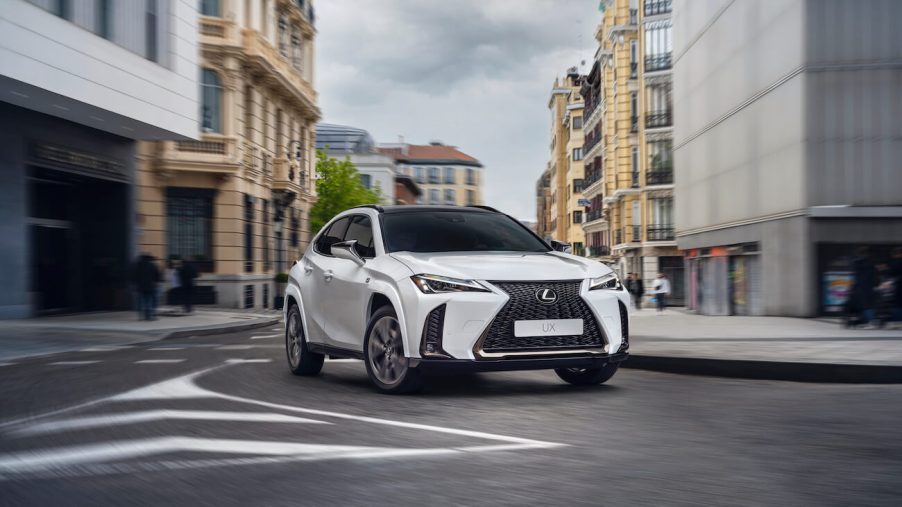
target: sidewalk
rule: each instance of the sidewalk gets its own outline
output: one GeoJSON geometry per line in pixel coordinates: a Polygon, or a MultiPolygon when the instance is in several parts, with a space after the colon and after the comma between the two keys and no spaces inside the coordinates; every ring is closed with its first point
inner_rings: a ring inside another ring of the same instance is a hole
{"type": "Polygon", "coordinates": [[[629,367],[686,373],[769,379],[850,382],[902,382],[902,329],[868,330],[842,328],[837,321],[776,317],[702,316],[671,308],[661,314],[644,309],[632,314],[631,342],[629,367]]]}
{"type": "Polygon", "coordinates": [[[0,361],[98,347],[110,347],[182,337],[244,330],[276,324],[281,320],[281,312],[276,310],[260,312],[218,309],[198,309],[188,315],[174,308],[162,307],[156,320],[150,321],[139,320],[135,312],[100,312],[17,320],[5,320],[0,323],[0,361]]]}

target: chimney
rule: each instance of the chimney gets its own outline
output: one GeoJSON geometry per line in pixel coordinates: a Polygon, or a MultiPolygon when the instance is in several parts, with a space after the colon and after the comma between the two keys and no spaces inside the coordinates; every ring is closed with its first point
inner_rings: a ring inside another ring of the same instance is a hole
{"type": "Polygon", "coordinates": [[[428,143],[432,146],[443,146],[443,145],[442,141],[438,140],[432,140],[428,143]]]}

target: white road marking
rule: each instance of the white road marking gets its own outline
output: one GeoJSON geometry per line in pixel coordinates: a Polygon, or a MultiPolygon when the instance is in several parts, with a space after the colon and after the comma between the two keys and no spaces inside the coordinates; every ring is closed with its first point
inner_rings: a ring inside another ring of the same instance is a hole
{"type": "Polygon", "coordinates": [[[250,363],[252,364],[257,363],[269,363],[273,360],[269,358],[251,359],[231,358],[233,359],[227,359],[226,362],[227,364],[250,363]]]}
{"type": "Polygon", "coordinates": [[[264,339],[269,339],[282,337],[282,334],[273,334],[269,335],[255,335],[250,337],[251,340],[264,339]]]}
{"type": "Polygon", "coordinates": [[[135,361],[135,364],[172,364],[179,363],[185,361],[185,359],[149,359],[145,360],[141,360],[135,361]]]}
{"type": "Polygon", "coordinates": [[[339,358],[335,359],[327,357],[324,361],[335,363],[359,363],[362,361],[358,359],[348,358],[339,358]]]}
{"type": "Polygon", "coordinates": [[[253,345],[224,345],[216,347],[216,350],[248,350],[256,347],[253,345]]]}
{"type": "Polygon", "coordinates": [[[272,331],[282,331],[284,330],[280,327],[275,327],[270,329],[272,331]]]}
{"type": "Polygon", "coordinates": [[[11,362],[0,362],[0,367],[8,366],[12,366],[16,364],[17,363],[11,362]]]}
{"type": "Polygon", "coordinates": [[[221,421],[256,422],[289,423],[332,424],[328,422],[275,413],[216,411],[170,410],[151,410],[142,412],[120,413],[114,413],[92,416],[79,417],[58,421],[51,421],[25,426],[11,433],[17,435],[30,435],[52,433],[82,429],[139,423],[164,420],[198,420],[221,421]]]}
{"type": "Polygon", "coordinates": [[[107,346],[94,346],[79,350],[79,352],[106,352],[127,349],[135,347],[131,345],[109,345],[107,346]]]}
{"type": "Polygon", "coordinates": [[[184,347],[172,346],[168,346],[166,347],[158,347],[147,349],[147,351],[174,351],[183,350],[186,348],[184,347]]]}
{"type": "Polygon", "coordinates": [[[101,362],[98,360],[85,360],[83,361],[60,361],[49,363],[49,365],[56,366],[68,366],[87,365],[101,362]]]}

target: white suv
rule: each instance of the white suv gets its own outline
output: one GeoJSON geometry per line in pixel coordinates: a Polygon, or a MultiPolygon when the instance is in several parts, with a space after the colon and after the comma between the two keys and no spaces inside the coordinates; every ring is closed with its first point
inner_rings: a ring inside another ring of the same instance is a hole
{"type": "Polygon", "coordinates": [[[285,297],[286,347],[290,369],[295,375],[318,375],[325,356],[363,359],[371,382],[382,392],[398,393],[416,389],[426,371],[458,369],[484,371],[534,369],[554,369],[563,380],[573,384],[598,384],[610,379],[628,353],[629,296],[611,269],[601,263],[556,251],[515,219],[487,207],[402,206],[363,206],[340,213],[318,233],[303,257],[292,267],[285,297]]]}

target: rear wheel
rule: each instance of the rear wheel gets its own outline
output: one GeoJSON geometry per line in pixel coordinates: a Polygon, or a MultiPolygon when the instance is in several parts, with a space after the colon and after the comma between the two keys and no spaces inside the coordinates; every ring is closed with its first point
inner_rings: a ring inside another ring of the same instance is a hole
{"type": "Polygon", "coordinates": [[[285,337],[286,351],[290,369],[294,375],[303,376],[313,376],[318,374],[322,370],[324,359],[324,355],[312,352],[308,349],[301,320],[300,312],[298,306],[293,304],[289,310],[286,325],[285,337]]]}
{"type": "Polygon", "coordinates": [[[617,372],[618,364],[610,363],[600,368],[561,368],[555,369],[555,373],[563,380],[573,385],[596,385],[601,384],[609,380],[617,372]]]}
{"type": "Polygon", "coordinates": [[[405,356],[401,328],[395,310],[389,306],[385,306],[376,311],[368,324],[364,346],[365,363],[368,375],[372,383],[379,391],[389,394],[398,394],[410,392],[417,390],[421,384],[419,372],[415,369],[409,367],[409,359],[405,356]]]}

